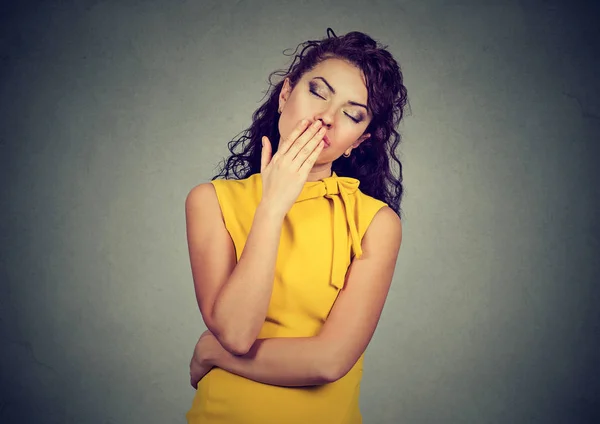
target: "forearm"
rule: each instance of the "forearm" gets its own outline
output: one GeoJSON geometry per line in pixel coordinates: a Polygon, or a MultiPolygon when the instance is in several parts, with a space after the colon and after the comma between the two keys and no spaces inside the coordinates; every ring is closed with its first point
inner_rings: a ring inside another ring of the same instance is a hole
{"type": "Polygon", "coordinates": [[[272,292],[275,268],[284,217],[271,212],[269,208],[259,205],[256,211],[252,225],[242,254],[231,275],[217,296],[213,311],[213,320],[218,330],[217,336],[222,344],[234,353],[245,353],[259,334],[265,319],[272,292]]]}
{"type": "Polygon", "coordinates": [[[243,377],[259,382],[272,385],[293,387],[321,385],[333,381],[326,347],[318,337],[307,337],[305,338],[276,338],[256,340],[248,353],[241,356],[236,356],[223,349],[219,349],[215,355],[210,361],[212,365],[243,377]]]}

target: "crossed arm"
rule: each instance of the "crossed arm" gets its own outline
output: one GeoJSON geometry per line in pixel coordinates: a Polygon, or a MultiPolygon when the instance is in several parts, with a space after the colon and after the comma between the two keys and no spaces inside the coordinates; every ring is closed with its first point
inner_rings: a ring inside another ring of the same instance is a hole
{"type": "Polygon", "coordinates": [[[203,363],[207,370],[214,366],[255,381],[280,386],[301,386],[325,384],[343,377],[354,365],[365,350],[373,335],[381,314],[390,286],[402,238],[402,226],[399,218],[392,209],[386,206],[377,213],[362,240],[363,255],[351,263],[345,285],[338,297],[319,335],[314,337],[257,339],[245,355],[235,355],[223,348],[215,338],[205,341],[202,349],[197,349],[192,362],[203,363]]]}

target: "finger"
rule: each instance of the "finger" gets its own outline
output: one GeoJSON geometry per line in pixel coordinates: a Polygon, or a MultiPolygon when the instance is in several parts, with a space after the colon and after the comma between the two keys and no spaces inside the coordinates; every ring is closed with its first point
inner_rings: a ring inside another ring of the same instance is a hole
{"type": "Polygon", "coordinates": [[[280,140],[278,148],[278,153],[284,154],[296,140],[301,134],[303,134],[308,127],[310,120],[304,119],[295,127],[285,140],[280,140]]]}
{"type": "MultiPolygon", "coordinates": [[[[299,149],[296,149],[296,146],[293,148],[298,151],[296,155],[293,160],[294,162],[298,162],[298,169],[306,159],[317,147],[322,140],[325,134],[326,130],[325,128],[321,128],[312,138],[299,149]]],[[[290,149],[290,156],[292,153],[292,149],[290,149]]]]}
{"type": "Polygon", "coordinates": [[[270,162],[271,160],[271,145],[269,140],[266,136],[262,136],[262,147],[263,145],[261,152],[261,174],[270,162]]]}
{"type": "Polygon", "coordinates": [[[307,176],[310,171],[314,165],[325,145],[325,142],[321,140],[317,146],[306,159],[298,171],[305,173],[307,176]]]}
{"type": "Polygon", "coordinates": [[[308,156],[312,151],[318,142],[317,140],[314,145],[310,146],[310,142],[317,136],[319,135],[319,131],[323,132],[320,136],[319,141],[324,134],[325,129],[320,125],[322,125],[320,121],[316,121],[291,145],[286,155],[293,160],[303,148],[306,155],[304,157],[308,156]]]}

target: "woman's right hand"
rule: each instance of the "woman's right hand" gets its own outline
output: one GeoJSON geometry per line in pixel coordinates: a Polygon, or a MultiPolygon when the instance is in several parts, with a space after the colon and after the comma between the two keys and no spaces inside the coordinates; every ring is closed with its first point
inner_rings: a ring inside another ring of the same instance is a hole
{"type": "Polygon", "coordinates": [[[311,170],[324,146],[323,138],[325,134],[325,128],[321,128],[322,122],[318,120],[308,127],[308,119],[298,124],[285,140],[280,140],[278,151],[272,156],[272,147],[270,141],[265,135],[262,139],[263,145],[261,157],[262,198],[261,203],[282,217],[289,211],[301,192],[311,170]]]}

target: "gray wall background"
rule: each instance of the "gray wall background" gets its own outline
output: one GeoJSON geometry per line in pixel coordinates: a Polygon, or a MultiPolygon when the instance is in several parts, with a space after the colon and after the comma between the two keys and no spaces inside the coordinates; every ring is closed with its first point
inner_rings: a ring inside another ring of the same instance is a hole
{"type": "Polygon", "coordinates": [[[599,419],[599,241],[598,206],[600,105],[598,5],[561,1],[355,1],[209,1],[61,1],[3,3],[0,7],[0,177],[2,182],[0,279],[0,367],[2,383],[0,418],[1,423],[182,423],[194,393],[188,384],[188,365],[193,346],[204,328],[194,297],[185,236],[184,199],[191,186],[210,180],[220,159],[227,154],[226,143],[247,126],[262,97],[268,73],[290,63],[281,52],[307,39],[322,38],[329,25],[339,34],[360,29],[387,45],[403,68],[412,110],[402,126],[402,157],[405,170],[404,237],[392,288],[381,321],[367,354],[361,401],[365,423],[585,423],[599,419]]]}

